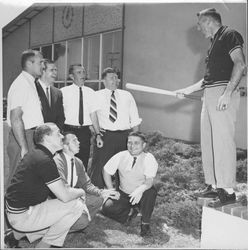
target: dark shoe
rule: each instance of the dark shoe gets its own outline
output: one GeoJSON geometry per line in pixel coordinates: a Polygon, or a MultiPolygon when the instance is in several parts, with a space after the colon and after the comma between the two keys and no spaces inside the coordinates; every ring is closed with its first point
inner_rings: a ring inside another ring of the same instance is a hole
{"type": "Polygon", "coordinates": [[[218,188],[217,191],[220,202],[224,205],[225,204],[235,203],[236,201],[236,197],[235,193],[230,194],[225,190],[221,188],[218,188]]]}
{"type": "Polygon", "coordinates": [[[141,224],[141,230],[140,235],[143,237],[152,237],[153,236],[151,232],[150,225],[148,224],[141,224]]]}
{"type": "Polygon", "coordinates": [[[16,240],[14,236],[14,234],[12,230],[8,230],[6,233],[5,231],[4,242],[6,244],[7,248],[22,248],[19,245],[19,240],[16,240]]]}
{"type": "Polygon", "coordinates": [[[50,248],[62,248],[64,247],[52,245],[51,244],[50,248]]]}
{"type": "Polygon", "coordinates": [[[197,197],[202,198],[214,198],[218,197],[218,194],[215,188],[214,190],[212,187],[212,185],[208,185],[205,189],[200,192],[193,194],[197,197]]]}
{"type": "Polygon", "coordinates": [[[219,198],[214,201],[211,202],[207,205],[210,207],[218,207],[230,204],[236,203],[236,197],[235,193],[229,194],[228,192],[221,188],[217,188],[218,197],[219,198]]]}

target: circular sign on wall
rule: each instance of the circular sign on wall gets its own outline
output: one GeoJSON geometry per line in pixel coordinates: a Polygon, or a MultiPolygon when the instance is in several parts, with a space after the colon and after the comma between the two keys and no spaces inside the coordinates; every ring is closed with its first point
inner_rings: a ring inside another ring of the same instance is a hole
{"type": "Polygon", "coordinates": [[[63,10],[62,21],[63,25],[65,28],[69,28],[71,26],[73,19],[74,14],[73,9],[73,7],[71,6],[65,6],[63,10]]]}

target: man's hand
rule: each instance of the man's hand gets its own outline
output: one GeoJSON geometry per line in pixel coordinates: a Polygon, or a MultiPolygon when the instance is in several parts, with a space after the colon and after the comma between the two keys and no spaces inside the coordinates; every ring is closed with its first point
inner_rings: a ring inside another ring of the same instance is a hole
{"type": "Polygon", "coordinates": [[[103,141],[100,135],[97,135],[96,138],[96,143],[98,148],[104,147],[103,146],[103,141]]]}
{"type": "Polygon", "coordinates": [[[129,200],[132,205],[138,204],[139,203],[141,198],[143,194],[143,191],[139,189],[134,190],[130,195],[129,193],[130,199],[131,200],[129,200]]]}
{"type": "Polygon", "coordinates": [[[116,200],[118,200],[120,197],[120,193],[118,191],[111,189],[105,189],[101,192],[103,193],[101,194],[105,202],[108,198],[110,198],[116,200]]]}
{"type": "Polygon", "coordinates": [[[21,159],[28,153],[28,149],[26,148],[21,148],[21,159]]]}
{"type": "Polygon", "coordinates": [[[227,109],[229,106],[231,99],[231,94],[223,93],[225,94],[221,95],[218,101],[216,109],[219,111],[223,111],[227,109]]]}

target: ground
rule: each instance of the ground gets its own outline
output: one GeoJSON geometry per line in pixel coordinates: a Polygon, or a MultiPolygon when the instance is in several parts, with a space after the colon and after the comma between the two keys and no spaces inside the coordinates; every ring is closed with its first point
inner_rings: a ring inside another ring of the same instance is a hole
{"type": "MultiPolygon", "coordinates": [[[[105,217],[98,213],[97,215],[88,227],[84,231],[84,232],[68,234],[64,246],[66,248],[200,248],[200,240],[193,237],[194,236],[183,234],[179,230],[172,227],[168,227],[165,223],[155,216],[151,226],[154,237],[153,239],[144,239],[139,236],[140,228],[139,217],[135,218],[129,226],[125,226],[119,223],[105,217]]],[[[37,243],[29,244],[27,240],[21,240],[20,245],[25,248],[31,248],[37,243]]]]}

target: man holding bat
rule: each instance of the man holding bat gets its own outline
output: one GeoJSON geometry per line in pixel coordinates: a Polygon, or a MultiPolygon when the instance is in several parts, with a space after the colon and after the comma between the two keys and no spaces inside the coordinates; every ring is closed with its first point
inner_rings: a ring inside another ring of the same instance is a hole
{"type": "Polygon", "coordinates": [[[206,60],[206,69],[204,78],[195,84],[180,90],[175,91],[178,97],[182,98],[190,93],[204,89],[203,103],[201,117],[201,143],[203,168],[205,177],[206,189],[198,195],[202,197],[217,198],[209,206],[218,206],[235,202],[236,198],[233,188],[235,187],[236,167],[236,147],[234,138],[235,134],[235,128],[236,114],[239,106],[240,96],[237,87],[242,77],[245,73],[245,61],[242,49],[243,43],[243,38],[238,32],[234,30],[222,25],[220,14],[214,8],[202,10],[197,14],[198,20],[198,28],[206,37],[212,39],[206,60]]]}

